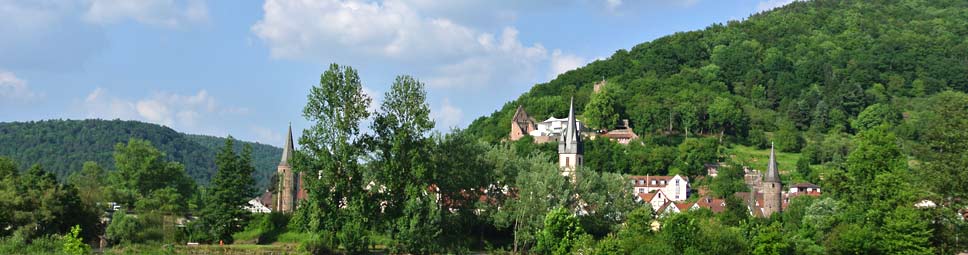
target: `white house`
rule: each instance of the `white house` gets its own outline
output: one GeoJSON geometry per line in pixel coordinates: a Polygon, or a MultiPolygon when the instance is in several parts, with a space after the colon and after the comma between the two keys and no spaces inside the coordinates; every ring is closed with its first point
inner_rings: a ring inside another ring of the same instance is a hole
{"type": "Polygon", "coordinates": [[[668,198],[669,200],[676,201],[682,201],[688,199],[689,183],[688,178],[680,175],[673,176],[630,176],[633,185],[633,194],[648,193],[661,190],[668,198]]]}
{"type": "MultiPolygon", "coordinates": [[[[567,126],[568,119],[564,118],[558,119],[559,118],[550,117],[550,118],[537,124],[537,129],[529,132],[529,135],[536,137],[543,136],[550,136],[555,137],[560,136],[567,126]]],[[[585,130],[585,128],[580,121],[576,120],[576,123],[578,127],[578,130],[585,130]]]]}
{"type": "Polygon", "coordinates": [[[271,211],[272,210],[261,202],[259,196],[248,201],[248,203],[245,207],[246,210],[253,213],[270,213],[271,211]]]}
{"type": "Polygon", "coordinates": [[[813,193],[820,193],[821,191],[820,187],[817,185],[808,182],[806,183],[801,183],[793,185],[789,188],[789,194],[802,193],[800,192],[813,193]]]}
{"type": "Polygon", "coordinates": [[[658,191],[650,193],[640,193],[636,194],[636,201],[642,203],[649,203],[654,210],[658,209],[668,202],[672,202],[660,189],[658,191]]]}

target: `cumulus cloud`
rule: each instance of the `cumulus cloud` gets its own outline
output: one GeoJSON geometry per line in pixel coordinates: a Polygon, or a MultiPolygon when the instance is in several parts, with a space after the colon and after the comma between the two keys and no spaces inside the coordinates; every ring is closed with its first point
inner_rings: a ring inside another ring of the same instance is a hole
{"type": "Polygon", "coordinates": [[[266,43],[273,57],[288,59],[334,59],[343,62],[361,59],[380,59],[381,65],[409,66],[418,75],[429,77],[428,87],[466,87],[508,82],[508,80],[495,80],[494,74],[505,74],[509,77],[519,77],[523,74],[531,74],[547,57],[547,50],[539,44],[526,45],[519,40],[517,29],[507,26],[498,34],[483,31],[457,22],[447,17],[427,15],[438,12],[420,10],[428,5],[421,1],[389,0],[381,2],[368,2],[356,0],[289,1],[267,0],[264,5],[264,18],[252,26],[252,32],[266,43]]]}
{"type": "Polygon", "coordinates": [[[26,81],[19,78],[13,73],[8,71],[0,70],[0,97],[3,101],[18,102],[25,102],[33,100],[41,96],[39,94],[31,90],[26,81]]]}
{"type": "Polygon", "coordinates": [[[441,104],[438,108],[432,110],[431,114],[433,118],[438,129],[443,129],[456,127],[461,124],[463,113],[461,109],[455,106],[450,103],[449,99],[444,98],[441,104]]]}
{"type": "Polygon", "coordinates": [[[109,96],[104,88],[97,88],[85,97],[82,106],[86,113],[88,118],[119,119],[130,119],[139,120],[191,131],[208,128],[206,124],[223,116],[245,114],[248,109],[220,106],[216,103],[216,99],[205,90],[201,90],[194,94],[185,95],[168,92],[156,92],[149,96],[144,98],[132,100],[109,96]]]}
{"type": "Polygon", "coordinates": [[[551,59],[550,78],[554,78],[561,74],[570,70],[573,70],[585,64],[586,64],[586,59],[574,55],[564,54],[559,50],[555,50],[551,55],[551,59]]]}
{"type": "Polygon", "coordinates": [[[133,20],[141,23],[158,26],[173,27],[188,23],[194,23],[206,21],[208,18],[208,11],[205,2],[201,0],[189,0],[185,1],[167,0],[140,0],[136,1],[122,0],[91,0],[89,5],[83,16],[84,20],[92,23],[101,24],[107,24],[121,22],[127,20],[133,20]]]}
{"type": "Polygon", "coordinates": [[[767,11],[780,7],[784,6],[793,2],[798,1],[799,0],[769,0],[765,1],[762,1],[758,3],[756,8],[756,12],[760,12],[767,11]]]}

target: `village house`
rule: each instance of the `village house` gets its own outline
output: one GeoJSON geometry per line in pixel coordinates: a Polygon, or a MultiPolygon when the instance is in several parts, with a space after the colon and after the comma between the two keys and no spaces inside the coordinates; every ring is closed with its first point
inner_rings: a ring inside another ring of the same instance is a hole
{"type": "Polygon", "coordinates": [[[794,185],[790,187],[788,192],[789,194],[802,193],[818,193],[818,195],[821,191],[819,186],[808,182],[804,183],[799,183],[794,185]]]}
{"type": "Polygon", "coordinates": [[[673,176],[630,176],[633,188],[633,194],[637,195],[641,193],[651,193],[657,191],[661,191],[668,196],[671,201],[682,201],[688,198],[690,186],[689,183],[688,178],[680,175],[675,175],[673,176]]]}
{"type": "Polygon", "coordinates": [[[660,190],[649,193],[639,193],[635,195],[636,202],[643,203],[649,203],[653,209],[662,207],[664,205],[669,202],[673,202],[660,190]]]}
{"type": "Polygon", "coordinates": [[[617,142],[621,144],[628,144],[630,141],[638,138],[638,135],[636,135],[630,126],[628,119],[623,119],[616,127],[615,129],[606,132],[600,136],[617,142]]]}

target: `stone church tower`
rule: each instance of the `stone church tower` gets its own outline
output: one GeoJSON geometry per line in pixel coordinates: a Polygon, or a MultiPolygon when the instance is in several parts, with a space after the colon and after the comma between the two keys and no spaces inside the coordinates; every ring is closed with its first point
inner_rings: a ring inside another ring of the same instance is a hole
{"type": "Polygon", "coordinates": [[[277,168],[278,184],[274,211],[285,213],[289,213],[293,212],[296,206],[296,201],[300,190],[299,188],[301,180],[297,179],[290,164],[294,150],[291,126],[290,125],[285,146],[282,155],[281,160],[277,168]]]}
{"type": "Polygon", "coordinates": [[[572,97],[570,105],[567,123],[558,140],[559,166],[562,175],[569,177],[574,181],[576,169],[583,164],[583,146],[580,131],[576,122],[574,112],[573,99],[572,97]]]}
{"type": "Polygon", "coordinates": [[[761,185],[761,189],[763,196],[764,205],[762,206],[763,210],[763,217],[769,217],[774,213],[782,211],[782,186],[777,166],[775,154],[775,150],[771,143],[771,148],[767,171],[764,175],[761,185]]]}

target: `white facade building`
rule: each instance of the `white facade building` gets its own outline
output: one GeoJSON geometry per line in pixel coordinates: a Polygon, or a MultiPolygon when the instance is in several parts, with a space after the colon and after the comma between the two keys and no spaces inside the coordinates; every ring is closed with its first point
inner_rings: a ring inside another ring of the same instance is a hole
{"type": "Polygon", "coordinates": [[[661,191],[667,196],[669,200],[676,201],[682,201],[688,199],[689,183],[688,178],[678,175],[673,176],[630,176],[633,185],[633,194],[647,193],[651,193],[655,191],[661,191]]]}
{"type": "MultiPolygon", "coordinates": [[[[544,121],[540,122],[536,125],[537,129],[530,132],[529,131],[529,135],[536,137],[541,136],[546,136],[557,137],[561,135],[565,130],[568,125],[568,118],[562,118],[560,119],[552,117],[544,121]]],[[[585,130],[585,128],[581,122],[575,119],[578,129],[579,130],[585,130]]]]}

